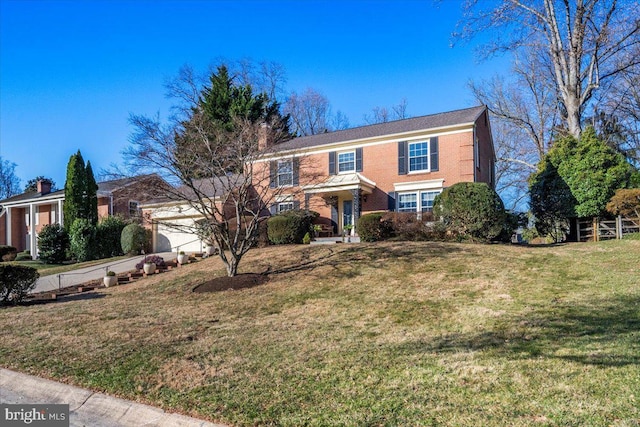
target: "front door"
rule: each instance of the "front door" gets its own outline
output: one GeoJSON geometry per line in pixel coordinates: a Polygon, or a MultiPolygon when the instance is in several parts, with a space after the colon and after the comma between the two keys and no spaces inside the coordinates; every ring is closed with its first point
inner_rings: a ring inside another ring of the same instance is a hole
{"type": "Polygon", "coordinates": [[[344,200],[343,203],[343,221],[342,225],[344,230],[346,225],[353,225],[353,204],[352,200],[344,200]]]}

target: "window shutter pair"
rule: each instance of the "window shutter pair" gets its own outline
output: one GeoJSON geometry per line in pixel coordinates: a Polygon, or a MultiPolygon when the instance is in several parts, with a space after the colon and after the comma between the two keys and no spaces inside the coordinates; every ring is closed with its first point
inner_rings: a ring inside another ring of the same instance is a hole
{"type": "MultiPolygon", "coordinates": [[[[398,144],[398,174],[403,175],[407,174],[409,169],[408,164],[409,159],[408,152],[408,141],[400,141],[398,144]]],[[[439,148],[438,137],[432,137],[429,141],[429,152],[430,156],[429,163],[430,171],[439,171],[439,148]]]]}
{"type": "MultiPolygon", "coordinates": [[[[361,146],[360,148],[356,148],[355,153],[355,172],[363,172],[363,150],[361,146]]],[[[329,153],[329,175],[337,175],[337,152],[333,151],[329,153]]]]}

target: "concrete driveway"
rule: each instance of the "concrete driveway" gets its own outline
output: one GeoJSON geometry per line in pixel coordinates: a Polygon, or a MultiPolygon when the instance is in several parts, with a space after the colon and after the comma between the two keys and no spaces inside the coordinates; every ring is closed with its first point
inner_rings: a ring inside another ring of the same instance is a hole
{"type": "MultiPolygon", "coordinates": [[[[47,291],[51,291],[66,287],[82,284],[91,281],[103,278],[106,272],[110,270],[119,273],[125,273],[136,269],[135,266],[145,258],[144,254],[126,259],[102,264],[53,275],[43,276],[38,279],[35,288],[30,292],[33,293],[47,291]]],[[[152,254],[160,256],[166,261],[172,260],[177,257],[177,253],[173,252],[162,252],[164,253],[152,254]]]]}

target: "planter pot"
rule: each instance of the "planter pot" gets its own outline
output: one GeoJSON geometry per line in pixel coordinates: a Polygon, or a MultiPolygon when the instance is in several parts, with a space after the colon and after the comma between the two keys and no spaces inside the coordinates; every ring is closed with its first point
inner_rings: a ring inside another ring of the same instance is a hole
{"type": "Polygon", "coordinates": [[[118,283],[118,279],[117,276],[106,276],[103,278],[103,282],[105,286],[106,287],[114,286],[118,283]]]}
{"type": "Polygon", "coordinates": [[[145,274],[149,275],[150,274],[154,274],[156,269],[156,264],[154,263],[145,263],[143,266],[143,270],[145,274]]]}
{"type": "Polygon", "coordinates": [[[179,254],[177,257],[178,263],[180,264],[184,264],[188,262],[189,258],[189,256],[185,254],[179,254]]]}
{"type": "Polygon", "coordinates": [[[206,252],[207,256],[211,256],[216,254],[217,252],[217,248],[214,246],[207,246],[206,248],[206,252]]]}

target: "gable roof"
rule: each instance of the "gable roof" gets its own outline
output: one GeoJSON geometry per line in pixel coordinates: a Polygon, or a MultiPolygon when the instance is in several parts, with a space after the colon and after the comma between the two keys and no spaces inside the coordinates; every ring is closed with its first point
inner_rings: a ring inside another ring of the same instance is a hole
{"type": "Polygon", "coordinates": [[[267,152],[274,152],[301,149],[343,142],[416,131],[465,124],[474,122],[488,109],[485,105],[447,112],[381,123],[314,135],[300,137],[269,147],[267,152]]]}
{"type": "MultiPolygon", "coordinates": [[[[27,192],[17,195],[8,198],[0,201],[0,205],[10,204],[24,202],[36,202],[48,200],[64,199],[65,191],[64,189],[44,194],[37,192],[27,192]]],[[[150,174],[133,177],[124,178],[106,181],[98,183],[98,194],[108,194],[117,189],[122,188],[145,179],[156,177],[160,177],[156,174],[150,174]]]]}

